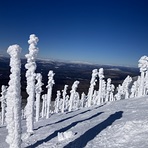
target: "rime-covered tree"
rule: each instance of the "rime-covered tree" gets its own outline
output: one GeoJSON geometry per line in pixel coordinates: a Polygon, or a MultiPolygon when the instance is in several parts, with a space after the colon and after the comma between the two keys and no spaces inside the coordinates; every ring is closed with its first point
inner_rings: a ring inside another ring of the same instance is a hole
{"type": "Polygon", "coordinates": [[[1,90],[1,99],[0,97],[1,105],[1,124],[4,125],[5,120],[6,106],[6,99],[7,87],[4,85],[2,85],[1,90]]]}
{"type": "Polygon", "coordinates": [[[84,92],[81,94],[80,107],[84,108],[82,107],[85,107],[86,101],[86,96],[84,92]]]}
{"type": "Polygon", "coordinates": [[[111,89],[110,96],[110,101],[115,101],[114,94],[115,87],[112,83],[111,85],[111,89]]]}
{"type": "Polygon", "coordinates": [[[35,86],[35,90],[36,94],[35,92],[36,96],[36,121],[40,120],[39,119],[40,113],[40,98],[42,90],[42,84],[43,86],[42,80],[42,76],[39,72],[38,74],[37,72],[36,77],[37,82],[35,86]]]}
{"type": "Polygon", "coordinates": [[[25,65],[26,70],[27,68],[26,76],[27,82],[27,86],[26,90],[28,95],[26,109],[26,119],[27,133],[33,134],[31,133],[33,133],[34,123],[34,107],[35,91],[35,78],[36,74],[35,73],[36,67],[36,63],[35,61],[37,56],[38,50],[38,48],[36,46],[38,41],[39,41],[38,37],[37,37],[33,34],[31,34],[30,37],[29,41],[28,39],[29,47],[29,54],[27,54],[25,55],[27,59],[27,63],[25,65]]]}
{"type": "Polygon", "coordinates": [[[71,89],[70,94],[69,107],[69,111],[68,109],[69,113],[71,111],[73,106],[73,102],[75,98],[76,90],[78,86],[79,82],[80,81],[75,81],[72,86],[72,91],[71,89]]]}
{"type": "Polygon", "coordinates": [[[115,96],[115,100],[121,100],[122,99],[123,89],[120,83],[117,88],[117,92],[115,96]]]}
{"type": "Polygon", "coordinates": [[[42,101],[43,99],[42,104],[42,110],[41,115],[42,113],[42,118],[46,116],[47,110],[47,94],[43,94],[45,95],[42,95],[42,101]]]}
{"type": "Polygon", "coordinates": [[[105,101],[106,95],[106,81],[104,80],[102,80],[102,87],[101,92],[102,90],[101,95],[102,96],[100,102],[101,100],[101,103],[102,105],[105,101]]]}
{"type": "Polygon", "coordinates": [[[130,98],[133,98],[138,96],[138,91],[140,82],[139,84],[140,79],[140,75],[137,80],[136,82],[135,80],[131,88],[131,93],[130,98]]]}
{"type": "Polygon", "coordinates": [[[7,53],[10,55],[10,67],[11,67],[10,71],[11,71],[8,89],[7,88],[6,100],[7,104],[6,113],[6,121],[7,125],[6,127],[8,130],[8,134],[6,138],[6,142],[8,143],[10,148],[20,148],[21,146],[21,109],[21,97],[20,86],[21,88],[20,79],[20,73],[21,63],[20,58],[21,48],[18,46],[20,45],[13,45],[8,47],[7,53]]]}
{"type": "Polygon", "coordinates": [[[145,81],[145,79],[144,81],[146,72],[148,69],[148,60],[147,56],[142,56],[138,62],[139,62],[138,66],[140,69],[141,74],[141,78],[139,90],[138,95],[139,97],[143,95],[144,95],[144,87],[145,83],[144,85],[145,81]]]}
{"type": "Polygon", "coordinates": [[[130,94],[130,85],[132,81],[132,78],[129,76],[127,76],[123,82],[122,84],[123,92],[123,96],[124,98],[122,99],[126,99],[129,98],[130,94]]]}
{"type": "Polygon", "coordinates": [[[105,102],[111,101],[110,100],[110,95],[112,90],[111,87],[111,79],[109,77],[107,80],[106,94],[105,102]]]}
{"type": "Polygon", "coordinates": [[[78,92],[76,92],[74,97],[73,104],[73,109],[76,110],[80,107],[80,97],[78,92]]]}
{"type": "Polygon", "coordinates": [[[98,91],[95,90],[93,94],[93,105],[97,105],[97,95],[98,91]]]}
{"type": "Polygon", "coordinates": [[[103,68],[100,68],[99,71],[98,75],[99,77],[99,89],[97,99],[97,105],[100,105],[102,102],[103,97],[102,94],[102,88],[103,84],[104,72],[103,68]]]}
{"type": "Polygon", "coordinates": [[[90,87],[88,93],[88,97],[87,95],[88,99],[87,97],[88,102],[87,103],[88,107],[90,107],[92,102],[93,93],[94,91],[94,87],[96,84],[97,79],[96,78],[98,75],[98,70],[96,69],[95,68],[92,72],[92,77],[90,83],[90,87]]]}
{"type": "Polygon", "coordinates": [[[62,108],[61,112],[64,113],[65,109],[65,104],[67,92],[68,85],[65,85],[64,88],[65,89],[61,92],[63,92],[62,95],[63,96],[62,103],[62,108]]]}
{"type": "Polygon", "coordinates": [[[61,93],[58,89],[57,93],[57,97],[56,97],[54,106],[55,108],[54,112],[57,113],[59,112],[61,107],[60,106],[61,93]]]}
{"type": "Polygon", "coordinates": [[[48,74],[48,85],[46,86],[47,90],[47,109],[46,118],[49,118],[50,108],[51,103],[52,89],[54,82],[53,78],[55,74],[54,74],[52,70],[50,70],[48,74]]]}

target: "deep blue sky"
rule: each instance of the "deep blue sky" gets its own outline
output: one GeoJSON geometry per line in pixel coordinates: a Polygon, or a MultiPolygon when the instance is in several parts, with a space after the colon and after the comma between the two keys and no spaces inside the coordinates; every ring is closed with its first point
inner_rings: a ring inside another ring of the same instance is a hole
{"type": "Polygon", "coordinates": [[[30,34],[34,33],[38,36],[40,41],[38,42],[39,52],[38,57],[74,61],[81,61],[102,64],[106,64],[130,66],[136,66],[140,57],[143,55],[148,55],[148,0],[18,0],[20,1],[12,0],[0,0],[0,54],[6,54],[6,50],[10,44],[19,44],[23,48],[22,55],[26,54],[28,51],[28,44],[27,42],[30,34]]]}

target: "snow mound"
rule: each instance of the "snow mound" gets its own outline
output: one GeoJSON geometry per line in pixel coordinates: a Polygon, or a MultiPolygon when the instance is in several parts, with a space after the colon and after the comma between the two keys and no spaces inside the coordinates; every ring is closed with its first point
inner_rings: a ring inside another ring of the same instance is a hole
{"type": "Polygon", "coordinates": [[[68,139],[73,138],[75,134],[71,131],[68,131],[64,132],[60,132],[62,133],[58,132],[58,141],[62,141],[68,139]]]}

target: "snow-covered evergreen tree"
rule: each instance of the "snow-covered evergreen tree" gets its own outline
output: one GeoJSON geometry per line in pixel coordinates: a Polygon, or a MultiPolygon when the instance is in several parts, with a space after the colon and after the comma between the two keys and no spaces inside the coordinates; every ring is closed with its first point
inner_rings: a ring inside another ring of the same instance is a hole
{"type": "Polygon", "coordinates": [[[139,97],[143,95],[144,95],[144,91],[145,79],[146,72],[148,69],[148,60],[147,56],[142,56],[138,62],[139,62],[138,67],[140,68],[141,76],[141,80],[138,94],[139,97]]]}
{"type": "Polygon", "coordinates": [[[96,78],[98,75],[98,70],[96,69],[95,68],[92,72],[92,77],[90,82],[90,86],[88,94],[88,98],[87,99],[88,101],[87,104],[89,108],[92,104],[92,100],[94,89],[94,87],[96,84],[97,79],[96,78]]]}
{"type": "Polygon", "coordinates": [[[111,85],[111,89],[110,96],[110,101],[115,101],[114,94],[115,87],[112,83],[111,85]]]}
{"type": "Polygon", "coordinates": [[[74,97],[73,104],[73,109],[75,110],[79,109],[80,105],[80,96],[78,92],[76,92],[74,97]]]}
{"type": "Polygon", "coordinates": [[[10,64],[11,70],[10,79],[8,84],[9,84],[7,91],[6,98],[7,105],[6,114],[6,121],[7,125],[6,127],[8,130],[8,134],[6,138],[6,142],[8,143],[10,148],[20,148],[21,146],[21,109],[21,97],[20,86],[21,88],[20,79],[20,73],[21,63],[20,58],[21,48],[18,46],[20,45],[13,45],[8,47],[7,53],[10,55],[10,64]]]}
{"type": "Polygon", "coordinates": [[[6,106],[6,99],[7,87],[4,85],[2,85],[1,90],[1,99],[0,97],[1,105],[1,124],[4,125],[5,120],[6,106]]]}
{"type": "Polygon", "coordinates": [[[110,95],[112,90],[111,87],[111,79],[109,77],[107,80],[106,92],[106,96],[105,101],[106,102],[110,101],[110,95]]]}
{"type": "Polygon", "coordinates": [[[68,111],[69,105],[69,95],[66,95],[65,102],[65,111],[68,111]]]}
{"type": "Polygon", "coordinates": [[[115,100],[121,100],[122,99],[123,89],[120,83],[117,88],[117,93],[115,95],[115,100]]]}
{"type": "Polygon", "coordinates": [[[48,85],[46,86],[47,90],[47,109],[46,118],[49,118],[50,109],[51,103],[52,89],[54,83],[53,76],[54,78],[54,74],[52,70],[50,70],[48,74],[48,85]]]}
{"type": "Polygon", "coordinates": [[[42,79],[42,75],[39,73],[37,73],[36,76],[37,84],[35,85],[36,99],[36,121],[40,120],[39,119],[40,113],[40,98],[42,90],[42,84],[43,86],[42,79]]]}
{"type": "Polygon", "coordinates": [[[97,105],[97,93],[99,93],[95,90],[93,94],[93,105],[97,105]]]}
{"type": "Polygon", "coordinates": [[[75,98],[76,90],[78,86],[79,82],[80,81],[75,81],[72,86],[72,91],[71,89],[70,94],[69,107],[69,111],[68,109],[69,112],[72,111],[73,106],[73,102],[75,98]]]}
{"type": "Polygon", "coordinates": [[[85,107],[86,101],[86,96],[84,92],[81,94],[80,107],[84,108],[82,107],[85,107]]]}
{"type": "Polygon", "coordinates": [[[97,105],[100,105],[101,104],[103,99],[102,92],[103,79],[104,77],[104,72],[103,68],[100,68],[99,71],[98,75],[99,77],[99,89],[97,97],[97,105]]]}
{"type": "Polygon", "coordinates": [[[100,101],[101,104],[105,103],[106,93],[106,81],[104,80],[102,80],[102,87],[101,92],[102,90],[101,94],[102,98],[101,96],[102,99],[100,101]]]}
{"type": "Polygon", "coordinates": [[[58,89],[57,93],[57,97],[56,97],[54,106],[55,108],[54,112],[57,113],[59,112],[61,107],[60,106],[61,93],[58,89]]]}
{"type": "Polygon", "coordinates": [[[138,92],[139,86],[140,82],[139,84],[140,77],[141,76],[139,76],[137,81],[134,82],[131,88],[131,93],[130,98],[133,98],[138,96],[138,92]]]}
{"type": "Polygon", "coordinates": [[[28,95],[26,109],[26,120],[27,132],[31,134],[33,133],[34,123],[34,107],[35,91],[35,78],[36,74],[35,73],[36,67],[36,63],[35,61],[37,56],[38,50],[38,48],[36,46],[38,41],[39,41],[38,37],[37,37],[33,34],[31,34],[30,37],[29,41],[28,39],[29,47],[29,54],[27,54],[25,55],[27,59],[27,64],[26,62],[25,68],[27,69],[26,76],[27,82],[27,86],[26,90],[28,95]]]}
{"type": "Polygon", "coordinates": [[[122,84],[123,92],[123,96],[124,98],[122,99],[126,99],[129,98],[130,94],[130,85],[132,81],[132,78],[129,76],[127,76],[123,82],[122,84]]]}
{"type": "Polygon", "coordinates": [[[42,95],[42,101],[43,99],[42,104],[42,110],[41,115],[42,113],[42,118],[46,116],[47,110],[47,94],[43,94],[45,95],[42,95]]]}
{"type": "Polygon", "coordinates": [[[62,103],[62,108],[61,112],[64,113],[65,109],[65,104],[67,92],[68,85],[65,85],[64,88],[62,95],[63,96],[62,103]]]}

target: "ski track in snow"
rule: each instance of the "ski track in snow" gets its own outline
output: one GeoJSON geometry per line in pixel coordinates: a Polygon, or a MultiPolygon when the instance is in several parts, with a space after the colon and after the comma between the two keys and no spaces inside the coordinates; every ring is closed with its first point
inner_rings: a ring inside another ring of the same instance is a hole
{"type": "MultiPolygon", "coordinates": [[[[148,146],[148,97],[140,97],[142,98],[137,98],[122,100],[114,102],[110,102],[104,105],[99,107],[95,106],[96,107],[85,108],[74,111],[67,113],[63,113],[55,114],[51,115],[49,119],[41,119],[35,123],[35,127],[34,134],[22,143],[22,148],[35,148],[33,147],[42,148],[84,148],[82,147],[91,148],[147,148],[148,146]],[[65,132],[70,130],[73,136],[67,139],[58,142],[58,132],[65,132]]],[[[8,148],[8,144],[4,141],[7,134],[7,131],[4,126],[0,128],[0,148],[8,148]]],[[[23,133],[27,130],[24,119],[22,122],[23,128],[23,133]]]]}

